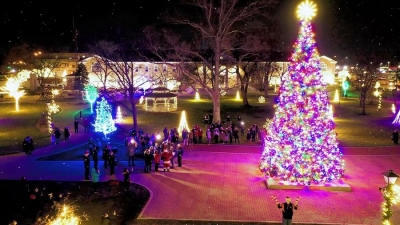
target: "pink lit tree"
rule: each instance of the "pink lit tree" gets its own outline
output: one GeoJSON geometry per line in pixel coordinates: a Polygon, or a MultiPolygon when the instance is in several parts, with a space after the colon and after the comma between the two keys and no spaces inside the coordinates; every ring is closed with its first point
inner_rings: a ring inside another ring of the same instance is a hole
{"type": "MultiPolygon", "coordinates": [[[[301,25],[299,35],[295,43],[287,74],[282,77],[282,84],[279,91],[279,101],[276,107],[274,117],[267,127],[267,135],[264,144],[264,149],[260,161],[260,168],[268,178],[274,178],[302,185],[309,185],[313,183],[324,183],[340,179],[344,173],[342,154],[338,147],[338,142],[336,138],[335,125],[330,115],[328,94],[322,79],[319,57],[310,20],[312,16],[305,16],[301,13],[301,25]]],[[[302,7],[310,7],[305,12],[312,13],[314,4],[307,1],[299,6],[298,14],[302,7]]]]}

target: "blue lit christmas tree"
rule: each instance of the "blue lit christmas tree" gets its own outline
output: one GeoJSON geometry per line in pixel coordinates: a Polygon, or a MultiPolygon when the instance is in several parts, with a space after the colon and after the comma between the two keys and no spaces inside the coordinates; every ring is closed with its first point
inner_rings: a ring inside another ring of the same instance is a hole
{"type": "Polygon", "coordinates": [[[106,139],[107,134],[111,133],[116,130],[115,122],[114,121],[112,117],[110,105],[107,102],[103,96],[101,100],[97,105],[96,110],[96,117],[94,125],[96,133],[97,132],[102,132],[106,139]]]}
{"type": "Polygon", "coordinates": [[[315,14],[315,5],[307,0],[299,6],[298,13],[301,20],[300,32],[294,46],[295,50],[291,57],[288,73],[282,79],[282,84],[279,91],[279,102],[276,107],[274,117],[267,128],[267,134],[262,155],[260,161],[260,168],[267,177],[276,178],[302,185],[308,185],[312,183],[323,183],[340,179],[344,173],[342,155],[338,147],[338,142],[336,138],[335,126],[329,108],[329,101],[325,86],[322,80],[319,57],[310,20],[315,14]]]}

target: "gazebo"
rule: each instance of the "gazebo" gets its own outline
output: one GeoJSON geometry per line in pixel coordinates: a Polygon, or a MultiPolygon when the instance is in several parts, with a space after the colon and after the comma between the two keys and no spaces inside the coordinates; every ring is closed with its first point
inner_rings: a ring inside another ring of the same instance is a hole
{"type": "Polygon", "coordinates": [[[173,93],[171,93],[169,89],[165,87],[159,87],[152,89],[144,95],[144,107],[146,111],[152,111],[156,112],[163,111],[173,111],[177,110],[177,95],[173,93]],[[152,106],[149,106],[149,101],[152,101],[152,106]],[[161,107],[157,105],[162,105],[161,107]]]}

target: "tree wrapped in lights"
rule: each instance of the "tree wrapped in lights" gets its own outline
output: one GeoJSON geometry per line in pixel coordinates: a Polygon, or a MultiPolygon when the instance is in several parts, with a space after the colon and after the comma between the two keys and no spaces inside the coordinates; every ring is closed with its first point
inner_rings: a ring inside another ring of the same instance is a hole
{"type": "Polygon", "coordinates": [[[283,77],[279,92],[279,99],[273,119],[267,128],[267,134],[262,155],[260,161],[260,169],[267,177],[279,179],[302,185],[308,185],[312,183],[323,183],[340,179],[344,173],[342,155],[338,147],[338,142],[336,138],[335,126],[331,115],[328,96],[325,85],[322,80],[319,57],[310,20],[315,13],[315,4],[305,0],[299,7],[298,13],[301,19],[301,26],[298,38],[294,46],[295,50],[291,57],[288,74],[283,77]]]}
{"type": "Polygon", "coordinates": [[[93,112],[93,104],[96,100],[98,97],[98,92],[97,88],[93,85],[91,84],[87,84],[89,85],[86,85],[84,89],[85,89],[85,100],[86,100],[90,103],[91,109],[92,114],[93,112]]]}
{"type": "Polygon", "coordinates": [[[103,96],[101,100],[97,105],[96,110],[96,117],[94,125],[96,133],[97,132],[102,132],[106,139],[107,134],[108,134],[116,130],[115,122],[114,121],[112,117],[111,110],[111,108],[103,96]]]}
{"type": "Polygon", "coordinates": [[[382,204],[382,215],[383,213],[382,219],[382,223],[385,225],[389,225],[391,224],[389,220],[393,213],[391,206],[397,204],[400,200],[400,187],[396,185],[388,185],[385,189],[380,188],[380,189],[383,195],[385,201],[382,204]]]}
{"type": "Polygon", "coordinates": [[[8,95],[9,95],[15,99],[15,103],[16,111],[19,111],[19,100],[24,94],[25,96],[25,91],[23,90],[19,90],[20,87],[22,82],[24,82],[26,79],[25,75],[24,75],[20,73],[18,75],[13,77],[7,78],[7,82],[6,82],[5,86],[1,87],[0,89],[8,93],[8,95]]]}

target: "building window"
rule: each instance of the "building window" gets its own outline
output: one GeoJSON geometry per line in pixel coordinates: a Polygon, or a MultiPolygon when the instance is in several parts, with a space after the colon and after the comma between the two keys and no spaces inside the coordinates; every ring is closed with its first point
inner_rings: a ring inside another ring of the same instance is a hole
{"type": "Polygon", "coordinates": [[[145,72],[148,72],[149,70],[149,66],[147,64],[145,67],[145,72]]]}
{"type": "Polygon", "coordinates": [[[158,72],[158,65],[154,65],[154,71],[157,72],[158,72]]]}
{"type": "Polygon", "coordinates": [[[167,66],[165,65],[163,65],[163,72],[166,72],[167,70],[167,66]]]}
{"type": "Polygon", "coordinates": [[[137,65],[135,65],[134,71],[137,72],[139,72],[139,66],[137,65]]]}

